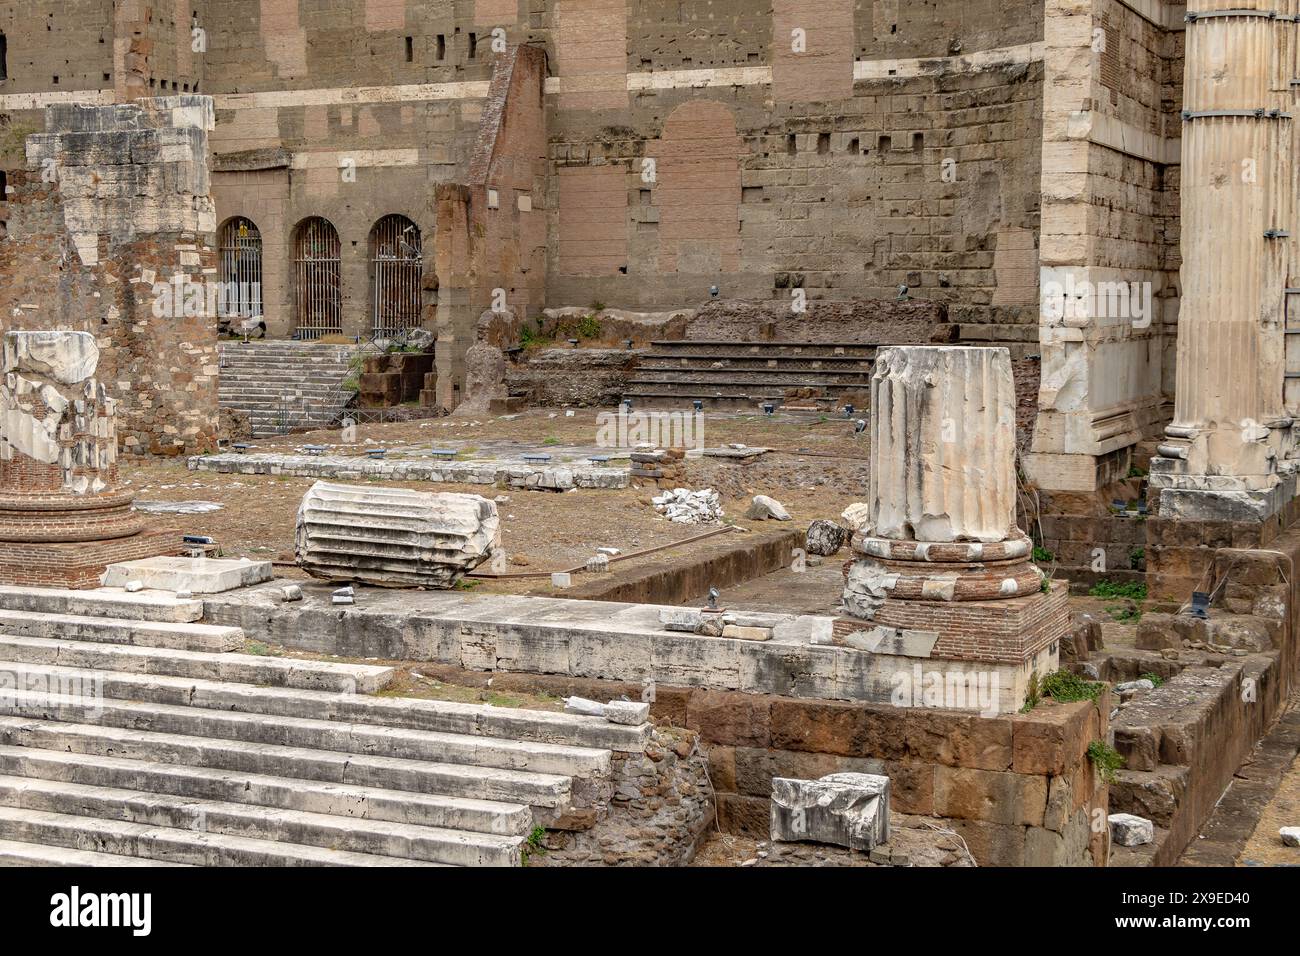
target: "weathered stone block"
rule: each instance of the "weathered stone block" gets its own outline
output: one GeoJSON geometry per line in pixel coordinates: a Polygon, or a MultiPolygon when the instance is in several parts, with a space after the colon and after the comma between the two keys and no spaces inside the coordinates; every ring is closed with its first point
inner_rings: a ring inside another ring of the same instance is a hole
{"type": "Polygon", "coordinates": [[[1120,846],[1131,847],[1151,843],[1154,839],[1154,826],[1152,821],[1128,813],[1117,813],[1108,815],[1108,822],[1110,827],[1112,841],[1120,846]]]}
{"type": "Polygon", "coordinates": [[[771,837],[774,841],[826,843],[863,851],[868,851],[889,841],[890,780],[887,776],[840,772],[814,781],[779,778],[773,780],[771,807],[771,837]]]}

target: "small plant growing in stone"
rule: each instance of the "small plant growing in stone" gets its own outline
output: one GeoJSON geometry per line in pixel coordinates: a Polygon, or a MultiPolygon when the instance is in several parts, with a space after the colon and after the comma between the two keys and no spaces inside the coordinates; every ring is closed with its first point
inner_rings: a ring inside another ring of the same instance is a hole
{"type": "Polygon", "coordinates": [[[1144,679],[1150,681],[1155,687],[1159,687],[1165,682],[1164,678],[1150,672],[1139,675],[1139,679],[1144,679]]]}
{"type": "Polygon", "coordinates": [[[560,444],[560,439],[554,435],[550,435],[543,440],[543,444],[549,446],[555,446],[560,444]]]}
{"type": "Polygon", "coordinates": [[[1116,582],[1103,580],[1096,583],[1088,592],[1090,596],[1101,598],[1124,598],[1135,601],[1145,601],[1147,597],[1147,584],[1139,582],[1116,582]]]}
{"type": "Polygon", "coordinates": [[[1028,681],[1025,704],[1021,708],[1021,713],[1027,713],[1031,711],[1040,703],[1042,694],[1040,678],[1036,670],[1031,673],[1028,681]]]}
{"type": "Polygon", "coordinates": [[[521,848],[521,862],[525,867],[533,854],[542,854],[546,852],[542,842],[545,836],[545,828],[536,825],[521,848]]]}
{"type": "Polygon", "coordinates": [[[1099,682],[1088,681],[1073,672],[1065,670],[1058,670],[1044,678],[1041,684],[1041,692],[1059,702],[1073,702],[1085,700],[1096,700],[1105,685],[1099,682]]]}
{"type": "Polygon", "coordinates": [[[1037,563],[1051,563],[1055,561],[1055,556],[1053,552],[1041,546],[1035,546],[1033,549],[1033,560],[1037,563]]]}
{"type": "Polygon", "coordinates": [[[578,337],[582,339],[595,339],[600,337],[602,328],[600,320],[593,314],[582,316],[577,325],[576,332],[578,337]]]}
{"type": "Polygon", "coordinates": [[[1101,740],[1095,740],[1087,747],[1087,755],[1103,782],[1109,783],[1114,780],[1116,772],[1125,766],[1125,758],[1112,747],[1101,740]]]}
{"type": "Polygon", "coordinates": [[[1132,548],[1129,554],[1130,566],[1131,570],[1141,570],[1141,567],[1146,557],[1145,552],[1145,548],[1141,547],[1132,548]]]}

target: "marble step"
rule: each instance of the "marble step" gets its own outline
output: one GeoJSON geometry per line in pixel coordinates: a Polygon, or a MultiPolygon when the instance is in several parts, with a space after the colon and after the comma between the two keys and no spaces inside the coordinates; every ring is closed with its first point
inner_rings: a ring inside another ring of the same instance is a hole
{"type": "Polygon", "coordinates": [[[238,803],[336,816],[496,834],[506,836],[528,834],[535,823],[531,808],[517,803],[480,800],[275,776],[89,754],[0,746],[0,774],[238,803]]]}
{"type": "Polygon", "coordinates": [[[13,692],[0,695],[0,714],[204,739],[279,746],[583,778],[607,776],[610,770],[610,751],[498,738],[374,726],[347,722],[218,710],[183,702],[161,703],[156,697],[182,697],[186,680],[19,664],[0,664],[0,670],[16,675],[22,688],[101,688],[104,696],[50,692],[13,692]]]}
{"type": "Polygon", "coordinates": [[[81,814],[67,814],[0,806],[0,840],[34,843],[166,862],[213,866],[438,866],[428,862],[291,844],[122,821],[107,820],[81,814]]]}
{"type": "Polygon", "coordinates": [[[29,637],[0,634],[0,661],[29,665],[48,665],[79,669],[94,669],[144,675],[175,677],[273,687],[320,690],[326,692],[372,694],[388,686],[398,672],[394,668],[375,665],[350,664],[229,652],[219,653],[29,637]]]}
{"type": "MultiPolygon", "coordinates": [[[[132,680],[129,674],[116,674],[110,680],[132,699],[147,699],[238,712],[287,717],[314,718],[396,728],[498,738],[642,754],[651,730],[650,724],[620,725],[599,718],[548,711],[403,697],[376,697],[363,694],[338,694],[325,689],[284,686],[252,686],[247,682],[228,684],[197,674],[185,674],[185,680],[132,680]],[[148,693],[150,697],[133,696],[148,693]]],[[[257,660],[275,660],[304,665],[315,663],[290,658],[263,658],[252,655],[257,660]]],[[[0,644],[0,660],[13,658],[0,644]]],[[[20,663],[55,663],[24,660],[20,663]]],[[[59,665],[79,667],[60,660],[59,665]]]]}
{"type": "Polygon", "coordinates": [[[128,620],[184,624],[199,621],[203,615],[203,601],[194,599],[180,600],[171,595],[152,591],[128,592],[119,589],[75,590],[29,587],[3,586],[0,590],[0,609],[6,610],[94,617],[106,617],[128,620]]]}
{"type": "Polygon", "coordinates": [[[0,775],[0,808],[89,817],[108,822],[136,824],[291,845],[295,850],[307,847],[460,866],[518,866],[522,836],[506,836],[329,815],[41,779],[0,775]]]}
{"type": "Polygon", "coordinates": [[[84,641],[111,644],[218,652],[242,650],[245,642],[242,629],[236,627],[160,621],[137,621],[59,613],[43,613],[2,609],[0,613],[0,633],[17,636],[84,641]]]}
{"type": "Polygon", "coordinates": [[[572,778],[557,775],[316,749],[264,743],[258,743],[13,716],[0,716],[0,745],[149,761],[378,788],[439,794],[462,798],[516,803],[552,810],[569,806],[572,778]]]}
{"type": "Polygon", "coordinates": [[[172,867],[187,866],[188,864],[168,862],[136,857],[73,849],[61,846],[0,840],[0,867],[172,867]]]}

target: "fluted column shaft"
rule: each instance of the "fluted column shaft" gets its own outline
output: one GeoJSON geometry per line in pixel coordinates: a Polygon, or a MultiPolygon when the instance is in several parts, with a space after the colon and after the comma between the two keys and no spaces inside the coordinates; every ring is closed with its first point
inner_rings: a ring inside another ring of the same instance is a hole
{"type": "Polygon", "coordinates": [[[865,533],[884,538],[930,542],[994,542],[1006,540],[1015,530],[1015,393],[1009,353],[1004,349],[987,348],[900,346],[879,351],[872,382],[869,512],[865,533]]]}

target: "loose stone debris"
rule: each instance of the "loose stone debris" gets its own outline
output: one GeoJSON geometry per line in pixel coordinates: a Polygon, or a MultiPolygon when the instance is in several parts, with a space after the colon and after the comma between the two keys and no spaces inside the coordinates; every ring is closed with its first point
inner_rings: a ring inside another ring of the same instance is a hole
{"type": "Polygon", "coordinates": [[[724,515],[719,493],[711,489],[705,489],[698,491],[682,488],[678,488],[653,497],[652,502],[656,511],[674,522],[689,524],[713,523],[722,519],[724,515]]]}
{"type": "Polygon", "coordinates": [[[1112,840],[1120,846],[1133,847],[1151,843],[1154,839],[1154,826],[1151,820],[1126,813],[1116,813],[1108,816],[1112,840]]]}
{"type": "Polygon", "coordinates": [[[824,520],[816,520],[810,525],[806,535],[805,547],[808,554],[827,557],[837,554],[848,540],[850,536],[850,532],[842,526],[833,522],[824,520]]]}
{"type": "Polygon", "coordinates": [[[791,520],[791,515],[779,502],[772,498],[764,495],[759,495],[754,497],[745,517],[752,520],[762,520],[769,519],[781,521],[791,520]]]}

